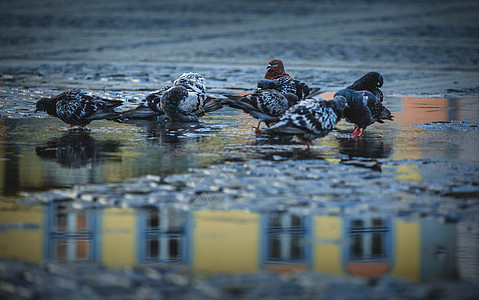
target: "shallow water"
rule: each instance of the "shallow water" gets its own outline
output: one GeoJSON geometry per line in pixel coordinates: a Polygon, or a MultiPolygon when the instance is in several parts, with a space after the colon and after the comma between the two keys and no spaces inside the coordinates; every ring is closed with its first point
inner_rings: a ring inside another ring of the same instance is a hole
{"type": "Polygon", "coordinates": [[[306,272],[328,276],[353,276],[361,278],[376,278],[385,276],[419,282],[435,280],[479,282],[478,233],[477,220],[479,187],[479,100],[475,97],[450,98],[386,97],[385,102],[395,116],[395,121],[370,126],[363,137],[350,138],[353,125],[343,121],[327,137],[317,140],[310,151],[305,151],[305,146],[289,140],[255,135],[252,128],[256,122],[246,114],[229,108],[224,108],[203,118],[200,123],[172,123],[161,121],[129,121],[121,125],[105,121],[92,122],[91,131],[69,132],[64,124],[55,119],[33,116],[1,118],[0,171],[2,197],[0,258],[37,263],[89,262],[99,266],[120,267],[164,264],[183,268],[193,275],[288,273],[306,272]],[[73,188],[54,192],[47,192],[53,188],[73,188]]]}
{"type": "Polygon", "coordinates": [[[386,103],[395,116],[395,121],[370,126],[362,138],[350,138],[352,125],[342,120],[333,132],[325,138],[316,140],[311,152],[305,152],[303,146],[285,138],[278,139],[254,134],[252,127],[255,123],[254,119],[242,112],[226,108],[204,117],[200,123],[174,123],[162,121],[134,120],[121,124],[104,121],[96,121],[91,124],[90,131],[70,132],[63,122],[56,119],[32,117],[14,118],[1,118],[0,162],[1,178],[1,195],[16,195],[20,192],[38,191],[61,187],[70,187],[76,184],[119,182],[149,174],[161,176],[184,172],[190,168],[200,168],[226,161],[258,158],[268,160],[285,158],[302,159],[325,157],[347,161],[352,158],[365,158],[386,162],[428,159],[468,164],[477,167],[479,160],[476,150],[479,146],[478,127],[479,100],[473,97],[449,99],[442,98],[392,97],[386,99],[386,103]]]}

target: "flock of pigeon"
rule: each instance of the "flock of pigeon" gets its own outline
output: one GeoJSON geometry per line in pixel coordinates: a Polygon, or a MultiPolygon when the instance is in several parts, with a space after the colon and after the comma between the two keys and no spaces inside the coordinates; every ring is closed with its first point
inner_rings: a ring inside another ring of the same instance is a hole
{"type": "Polygon", "coordinates": [[[283,62],[278,59],[273,59],[269,62],[264,79],[258,80],[258,89],[243,96],[233,95],[225,95],[225,100],[207,96],[205,79],[197,73],[184,73],[170,86],[165,87],[147,96],[135,109],[119,112],[114,109],[121,106],[123,101],[105,99],[87,94],[78,89],[73,89],[50,98],[42,98],[36,102],[36,111],[43,111],[69,124],[71,128],[85,128],[91,121],[105,119],[123,123],[124,119],[147,118],[155,118],[164,114],[169,121],[194,122],[202,115],[219,109],[224,105],[242,110],[259,120],[255,130],[260,133],[260,126],[263,121],[268,128],[262,132],[269,135],[288,135],[295,136],[304,142],[308,150],[313,140],[327,135],[343,117],[356,127],[351,136],[362,136],[366,127],[376,122],[382,123],[386,120],[393,120],[392,114],[383,104],[383,94],[380,88],[383,84],[383,78],[378,72],[369,72],[349,86],[335,93],[331,101],[315,98],[319,93],[319,89],[311,89],[304,83],[295,79],[285,72],[283,62]]]}

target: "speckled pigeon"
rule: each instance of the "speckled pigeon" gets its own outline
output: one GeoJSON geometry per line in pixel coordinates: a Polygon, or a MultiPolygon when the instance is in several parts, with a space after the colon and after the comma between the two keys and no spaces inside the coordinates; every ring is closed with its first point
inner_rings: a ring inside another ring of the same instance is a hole
{"type": "Polygon", "coordinates": [[[355,124],[355,129],[351,136],[355,136],[358,132],[361,137],[366,127],[376,122],[383,123],[385,122],[382,120],[393,120],[393,116],[389,110],[383,105],[381,101],[374,96],[370,91],[356,91],[349,89],[344,89],[335,93],[335,96],[342,96],[346,98],[348,102],[348,107],[344,111],[344,116],[348,122],[355,124]]]}
{"type": "Polygon", "coordinates": [[[365,90],[370,92],[377,98],[382,102],[383,100],[383,93],[380,89],[383,84],[383,77],[377,72],[369,72],[363,76],[359,79],[355,81],[352,85],[345,88],[349,89],[359,91],[365,90]]]}
{"type": "Polygon", "coordinates": [[[121,123],[124,120],[120,113],[116,112],[114,108],[122,105],[123,101],[119,100],[110,100],[101,98],[93,95],[89,95],[78,89],[72,89],[50,98],[42,98],[36,102],[36,111],[34,112],[43,111],[52,116],[58,118],[64,122],[70,124],[70,128],[77,127],[83,128],[91,122],[91,121],[105,119],[121,123]]]}
{"type": "Polygon", "coordinates": [[[222,104],[218,99],[207,96],[205,93],[189,90],[182,85],[175,85],[163,93],[160,102],[161,108],[170,121],[190,122],[194,122],[198,121],[198,118],[206,113],[214,111],[221,108],[222,104]]]}
{"type": "Polygon", "coordinates": [[[309,98],[302,101],[292,107],[281,117],[280,121],[265,131],[265,133],[276,135],[294,135],[305,142],[308,150],[312,142],[315,138],[326,136],[335,126],[343,116],[343,112],[348,105],[346,98],[337,95],[333,100],[327,101],[320,99],[309,98]]]}
{"type": "MultiPolygon", "coordinates": [[[[165,114],[161,108],[160,101],[164,92],[172,87],[172,86],[166,86],[159,90],[150,94],[134,109],[122,112],[124,116],[130,119],[139,118],[153,118],[165,114]]],[[[200,74],[191,72],[189,73],[184,73],[180,76],[174,81],[173,86],[178,86],[182,86],[193,92],[206,94],[206,83],[204,78],[200,74]]]]}
{"type": "Polygon", "coordinates": [[[265,122],[268,126],[272,123],[279,121],[279,119],[286,111],[290,107],[297,103],[298,99],[295,95],[290,93],[284,94],[274,89],[264,89],[262,90],[258,90],[251,94],[245,96],[225,95],[228,99],[223,99],[223,104],[229,105],[231,107],[241,109],[245,112],[258,119],[259,123],[255,128],[258,132],[261,122],[265,122]]]}

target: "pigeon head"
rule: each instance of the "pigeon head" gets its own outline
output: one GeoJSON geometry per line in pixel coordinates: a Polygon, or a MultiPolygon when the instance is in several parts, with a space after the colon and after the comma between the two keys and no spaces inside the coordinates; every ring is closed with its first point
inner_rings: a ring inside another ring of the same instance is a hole
{"type": "Polygon", "coordinates": [[[339,95],[335,95],[333,99],[334,100],[329,101],[329,102],[331,106],[338,116],[343,117],[343,111],[347,108],[349,107],[347,100],[344,96],[339,95]]]}
{"type": "Polygon", "coordinates": [[[378,88],[383,86],[383,79],[382,75],[379,74],[379,73],[373,72],[376,73],[378,75],[377,84],[377,86],[378,88]]]}
{"type": "Polygon", "coordinates": [[[267,67],[267,71],[264,77],[266,79],[271,79],[269,80],[276,79],[282,77],[291,77],[285,72],[283,62],[279,59],[273,59],[271,60],[270,60],[267,67]]]}
{"type": "Polygon", "coordinates": [[[48,102],[49,98],[40,98],[36,103],[36,108],[35,113],[37,113],[39,111],[46,111],[46,106],[48,102]]]}
{"type": "Polygon", "coordinates": [[[354,93],[354,91],[350,89],[344,89],[340,90],[334,94],[334,97],[338,96],[342,96],[346,98],[346,99],[352,97],[354,93]]]}
{"type": "Polygon", "coordinates": [[[283,62],[279,59],[271,59],[268,64],[267,69],[276,69],[280,70],[284,72],[284,66],[283,62]]]}
{"type": "Polygon", "coordinates": [[[184,73],[174,81],[174,85],[177,86],[181,86],[199,93],[206,93],[206,82],[204,78],[199,74],[190,72],[191,73],[184,73]]]}
{"type": "Polygon", "coordinates": [[[358,82],[359,80],[366,89],[368,89],[365,87],[371,87],[371,88],[375,87],[380,88],[378,87],[382,87],[383,83],[383,77],[377,72],[369,72],[366,74],[357,81],[358,82]]]}
{"type": "Polygon", "coordinates": [[[377,72],[369,72],[357,80],[351,85],[346,88],[350,89],[357,90],[357,91],[364,90],[372,91],[379,88],[380,87],[382,87],[383,83],[383,77],[377,72]]]}
{"type": "Polygon", "coordinates": [[[46,112],[50,115],[56,116],[56,104],[54,99],[50,98],[40,98],[36,103],[36,108],[35,113],[42,111],[46,112]]]}
{"type": "Polygon", "coordinates": [[[188,97],[188,91],[185,87],[181,86],[175,86],[169,89],[163,94],[162,99],[166,105],[166,106],[170,107],[175,108],[177,107],[179,102],[187,97],[188,97]]]}

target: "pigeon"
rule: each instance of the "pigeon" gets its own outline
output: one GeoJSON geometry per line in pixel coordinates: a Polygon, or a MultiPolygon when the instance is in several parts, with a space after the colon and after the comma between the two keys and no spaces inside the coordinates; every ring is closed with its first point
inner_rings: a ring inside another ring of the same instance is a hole
{"type": "Polygon", "coordinates": [[[161,108],[170,121],[193,122],[198,121],[198,117],[210,112],[220,109],[222,105],[218,99],[207,96],[206,94],[190,90],[182,85],[175,85],[164,92],[161,98],[160,103],[161,108]]]}
{"type": "MultiPolygon", "coordinates": [[[[124,116],[131,119],[136,118],[152,118],[157,117],[164,114],[162,109],[160,103],[162,96],[166,90],[170,89],[172,86],[166,86],[159,90],[150,94],[135,108],[131,110],[125,111],[123,113],[124,116]]],[[[201,93],[206,94],[206,83],[204,78],[200,74],[191,72],[189,73],[184,73],[181,75],[174,81],[173,86],[183,86],[193,92],[201,93]]]]}
{"type": "Polygon", "coordinates": [[[344,116],[348,122],[355,124],[355,129],[351,136],[358,134],[363,137],[364,129],[375,122],[384,123],[384,120],[393,120],[393,116],[389,110],[383,105],[381,101],[368,91],[357,91],[349,89],[343,89],[337,92],[336,92],[334,96],[342,96],[346,98],[349,106],[344,111],[344,116]]]}
{"type": "Polygon", "coordinates": [[[287,73],[285,71],[283,62],[279,59],[271,59],[267,67],[267,71],[264,76],[264,79],[259,80],[257,86],[262,89],[275,89],[283,93],[291,93],[296,95],[299,100],[305,99],[307,96],[312,97],[318,95],[320,88],[316,88],[312,89],[305,83],[295,79],[287,73]]]}
{"type": "Polygon", "coordinates": [[[271,59],[268,64],[267,68],[267,72],[265,74],[264,79],[274,80],[275,79],[282,78],[286,78],[295,79],[289,75],[289,74],[285,72],[283,62],[279,59],[271,59]]]}
{"type": "Polygon", "coordinates": [[[335,126],[343,116],[343,112],[348,106],[346,97],[340,96],[336,96],[333,100],[327,101],[320,99],[309,98],[302,101],[287,110],[285,114],[281,117],[280,121],[264,131],[268,134],[279,135],[294,135],[306,143],[307,151],[315,138],[326,136],[335,126]]]}
{"type": "Polygon", "coordinates": [[[72,89],[50,98],[42,98],[36,102],[36,108],[35,112],[43,111],[52,116],[58,118],[64,122],[70,124],[70,128],[76,127],[81,128],[85,128],[91,121],[105,119],[114,121],[119,123],[123,123],[124,117],[119,113],[113,110],[114,108],[122,105],[123,101],[119,100],[110,100],[101,98],[97,96],[88,95],[79,89],[72,89]]]}
{"type": "Polygon", "coordinates": [[[261,122],[265,122],[268,126],[272,123],[279,121],[280,117],[292,106],[298,102],[298,98],[294,94],[288,93],[284,94],[274,89],[261,89],[245,96],[225,95],[226,99],[223,100],[223,104],[226,104],[234,108],[241,109],[245,112],[258,119],[259,123],[255,128],[258,133],[261,122]]]}
{"type": "Polygon", "coordinates": [[[369,72],[356,81],[351,85],[345,88],[349,89],[359,91],[365,90],[371,92],[377,98],[382,102],[383,100],[383,92],[379,89],[383,84],[383,77],[377,72],[369,72]]]}

